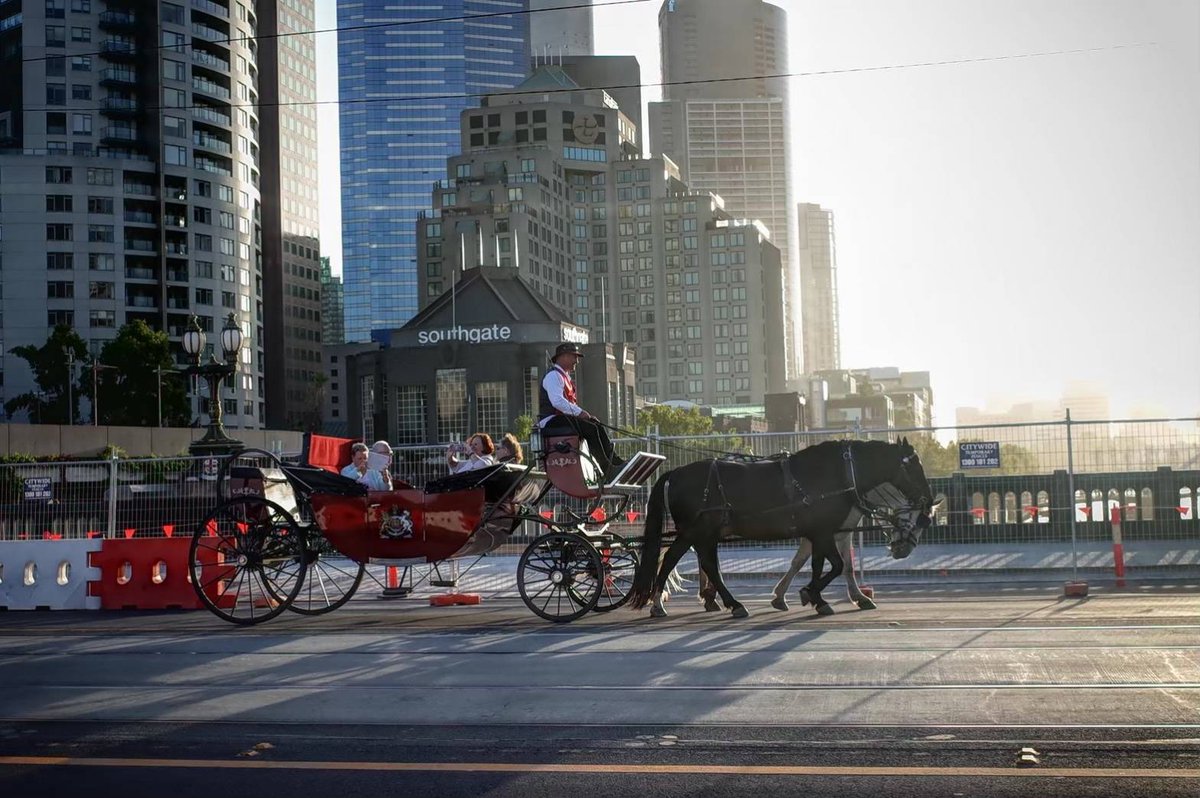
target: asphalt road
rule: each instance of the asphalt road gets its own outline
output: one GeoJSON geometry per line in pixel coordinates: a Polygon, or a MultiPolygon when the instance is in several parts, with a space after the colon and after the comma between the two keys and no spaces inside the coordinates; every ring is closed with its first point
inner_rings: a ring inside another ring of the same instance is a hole
{"type": "Polygon", "coordinates": [[[751,618],[739,622],[677,599],[667,620],[623,610],[559,626],[540,621],[514,600],[490,600],[477,607],[432,608],[414,598],[395,603],[358,601],[324,618],[286,616],[253,628],[231,627],[204,613],[6,613],[0,616],[0,792],[15,796],[248,795],[401,794],[410,790],[433,796],[692,795],[1052,795],[1200,795],[1200,595],[1193,586],[1157,587],[1070,600],[1047,588],[997,593],[894,591],[872,612],[858,612],[842,601],[829,619],[798,609],[778,614],[750,593],[751,618]]]}

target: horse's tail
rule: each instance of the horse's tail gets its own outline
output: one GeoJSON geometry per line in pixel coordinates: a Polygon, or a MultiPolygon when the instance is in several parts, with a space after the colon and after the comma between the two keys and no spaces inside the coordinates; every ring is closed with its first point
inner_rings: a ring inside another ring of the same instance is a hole
{"type": "Polygon", "coordinates": [[[642,555],[636,568],[630,593],[629,606],[633,609],[642,609],[653,596],[655,578],[658,571],[662,544],[665,507],[665,494],[671,471],[660,477],[652,488],[648,502],[643,537],[642,555]]]}

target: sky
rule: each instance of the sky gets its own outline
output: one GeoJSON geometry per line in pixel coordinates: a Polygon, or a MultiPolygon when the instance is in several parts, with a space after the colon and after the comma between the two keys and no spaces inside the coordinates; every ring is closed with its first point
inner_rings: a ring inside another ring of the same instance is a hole
{"type": "MultiPolygon", "coordinates": [[[[788,14],[790,73],[790,103],[794,199],[831,208],[835,218],[843,368],[890,366],[932,373],[935,423],[953,424],[956,406],[1003,408],[1013,401],[1057,400],[1070,385],[1085,380],[1110,396],[1114,415],[1200,416],[1200,3],[1187,0],[778,0],[788,14]]],[[[657,28],[658,0],[594,9],[596,54],[637,55],[645,84],[660,81],[657,28]]],[[[340,269],[336,106],[319,111],[322,246],[340,269]]],[[[319,100],[336,100],[336,38],[318,36],[319,100]]],[[[335,0],[317,0],[318,29],[336,27],[335,0]]],[[[660,89],[648,86],[643,99],[658,100],[660,89]]]]}

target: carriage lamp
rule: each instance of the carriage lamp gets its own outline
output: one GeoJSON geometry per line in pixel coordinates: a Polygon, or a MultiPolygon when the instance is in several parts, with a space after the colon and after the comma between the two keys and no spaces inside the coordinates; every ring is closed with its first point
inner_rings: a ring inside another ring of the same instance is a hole
{"type": "Polygon", "coordinates": [[[201,362],[207,340],[196,316],[192,314],[187,328],[182,336],[182,346],[192,363],[185,369],[185,373],[203,378],[207,384],[209,399],[209,423],[205,435],[190,445],[189,450],[195,456],[220,456],[230,454],[244,448],[244,444],[228,435],[224,429],[221,395],[221,385],[226,378],[231,378],[236,373],[238,356],[243,342],[243,334],[235,314],[230,312],[222,329],[220,339],[225,361],[220,361],[211,353],[208,363],[201,362]]]}

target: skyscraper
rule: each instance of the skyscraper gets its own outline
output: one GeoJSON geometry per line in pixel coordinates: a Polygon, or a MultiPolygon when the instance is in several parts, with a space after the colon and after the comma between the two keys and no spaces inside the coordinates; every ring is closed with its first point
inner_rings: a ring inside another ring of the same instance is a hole
{"type": "Polygon", "coordinates": [[[590,0],[529,0],[530,14],[530,40],[534,57],[594,55],[593,22],[593,11],[590,0]],[[563,6],[578,6],[567,10],[563,6]],[[559,9],[551,11],[544,9],[559,9]]]}
{"type": "MultiPolygon", "coordinates": [[[[446,158],[459,151],[459,115],[463,109],[479,106],[479,95],[517,86],[529,73],[530,51],[528,0],[443,0],[415,5],[384,0],[366,0],[338,5],[338,40],[345,322],[347,341],[364,341],[373,330],[398,328],[418,310],[416,220],[427,205],[431,187],[445,178],[446,158]],[[517,14],[495,16],[508,8],[517,14]],[[473,21],[471,15],[488,15],[473,21]]],[[[497,133],[481,129],[477,132],[490,144],[497,133]]]]}
{"type": "Polygon", "coordinates": [[[7,398],[36,389],[26,362],[7,353],[20,344],[42,345],[55,324],[74,326],[96,354],[124,323],[139,319],[178,340],[194,312],[213,346],[228,314],[236,314],[245,335],[238,372],[223,397],[226,426],[258,427],[265,417],[264,242],[272,237],[263,209],[277,201],[260,165],[270,154],[263,144],[259,100],[269,79],[260,62],[258,5],[228,0],[192,0],[188,4],[126,0],[48,0],[36,3],[0,3],[0,216],[0,259],[4,292],[0,304],[0,389],[7,398]]]}
{"type": "Polygon", "coordinates": [[[759,0],[671,0],[663,4],[659,16],[664,102],[650,104],[651,152],[666,154],[680,166],[683,177],[692,187],[720,194],[730,214],[761,220],[770,230],[772,242],[780,249],[787,280],[783,295],[787,348],[787,378],[799,376],[799,282],[790,243],[795,236],[788,165],[788,90],[785,80],[769,76],[787,73],[786,14],[782,9],[759,0]]]}
{"type": "Polygon", "coordinates": [[[312,419],[321,415],[313,389],[322,370],[321,274],[318,212],[316,108],[315,15],[314,0],[274,0],[258,3],[260,31],[265,35],[259,39],[260,128],[263,199],[263,268],[264,288],[263,335],[267,357],[264,384],[257,386],[261,402],[265,395],[268,427],[275,429],[311,426],[312,419]]]}
{"type": "Polygon", "coordinates": [[[815,204],[801,203],[798,207],[798,233],[796,248],[799,264],[802,304],[803,370],[807,373],[840,369],[840,339],[838,307],[836,253],[833,213],[815,204]]]}

